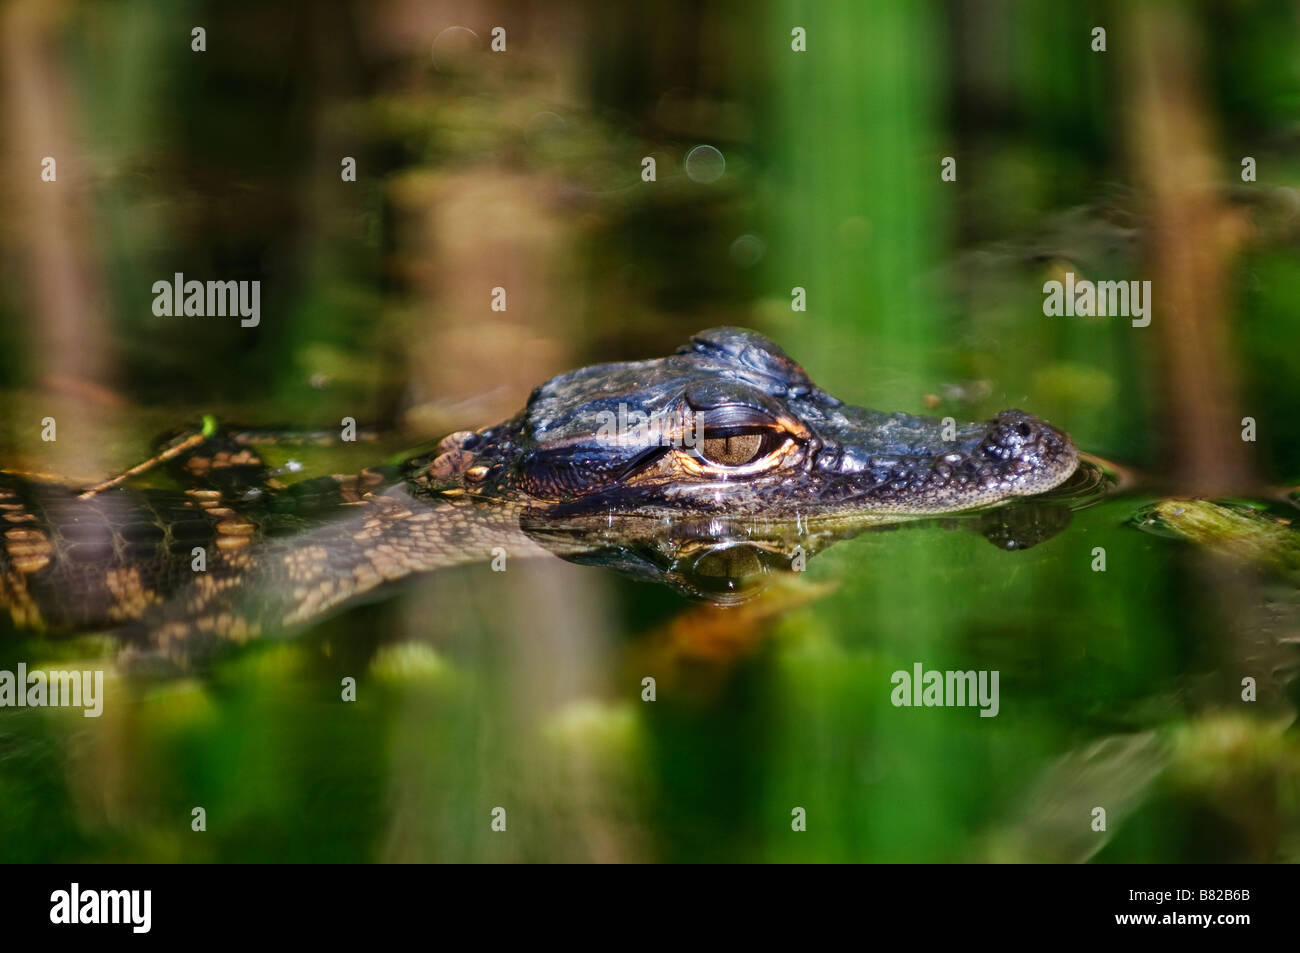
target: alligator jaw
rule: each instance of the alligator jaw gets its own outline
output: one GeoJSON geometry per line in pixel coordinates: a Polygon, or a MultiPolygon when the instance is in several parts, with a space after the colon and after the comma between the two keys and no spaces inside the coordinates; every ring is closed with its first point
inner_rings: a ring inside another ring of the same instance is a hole
{"type": "Polygon", "coordinates": [[[1006,410],[983,424],[958,424],[899,414],[886,417],[857,407],[842,407],[822,430],[829,438],[815,455],[808,477],[819,486],[813,494],[815,510],[832,515],[867,514],[905,516],[925,516],[981,508],[1050,491],[1068,479],[1078,466],[1078,453],[1069,436],[1038,418],[1018,410],[1006,410]]]}

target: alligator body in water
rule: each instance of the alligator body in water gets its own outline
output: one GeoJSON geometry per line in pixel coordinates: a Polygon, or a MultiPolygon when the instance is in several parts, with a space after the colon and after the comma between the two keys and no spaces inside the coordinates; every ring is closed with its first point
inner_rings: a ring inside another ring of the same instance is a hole
{"type": "Polygon", "coordinates": [[[989,421],[945,427],[939,420],[851,407],[825,393],[778,347],[754,332],[723,327],[698,334],[675,354],[661,359],[587,367],[555,378],[535,390],[521,413],[495,427],[451,434],[434,451],[348,478],[326,477],[276,489],[260,456],[234,431],[197,434],[174,446],[170,466],[193,485],[187,492],[113,486],[90,492],[0,473],[0,602],[18,627],[54,632],[112,630],[163,655],[180,655],[212,641],[240,640],[301,625],[410,575],[496,556],[553,553],[572,560],[607,565],[726,602],[726,593],[701,591],[684,567],[696,564],[701,549],[715,556],[743,543],[749,558],[787,563],[792,545],[808,553],[868,526],[973,510],[1052,490],[1074,473],[1079,455],[1067,435],[1029,414],[1008,409],[989,421]],[[610,425],[628,420],[655,421],[655,427],[610,425]]]}

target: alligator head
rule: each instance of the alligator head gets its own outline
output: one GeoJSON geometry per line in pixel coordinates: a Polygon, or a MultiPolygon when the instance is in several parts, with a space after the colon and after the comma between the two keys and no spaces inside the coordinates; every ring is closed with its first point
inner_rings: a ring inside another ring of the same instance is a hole
{"type": "Polygon", "coordinates": [[[556,377],[535,390],[520,415],[494,428],[451,435],[431,469],[434,481],[475,498],[519,500],[548,518],[606,514],[671,520],[744,517],[796,521],[873,517],[903,519],[975,509],[1051,490],[1073,474],[1079,457],[1068,435],[1026,412],[1007,409],[989,421],[946,426],[938,419],[852,407],[824,392],[777,346],[752,330],[720,328],[701,332],[674,355],[654,360],[591,366],[556,377]]]}
{"type": "MultiPolygon", "coordinates": [[[[184,492],[106,485],[81,493],[64,485],[0,473],[0,494],[11,529],[0,547],[0,605],[19,626],[62,632],[116,627],[145,653],[189,658],[214,642],[297,626],[413,573],[509,555],[554,554],[575,562],[604,566],[722,605],[749,598],[777,572],[804,569],[804,557],[869,528],[969,510],[978,512],[941,521],[975,529],[1003,549],[1023,549],[1060,531],[1070,520],[1070,490],[992,511],[991,505],[1044,492],[1062,484],[1078,466],[1076,450],[1066,435],[1022,411],[1005,411],[986,423],[961,425],[847,406],[816,387],[802,369],[773,344],[753,332],[724,328],[701,333],[674,355],[656,360],[587,367],[555,378],[537,389],[519,415],[495,427],[446,437],[436,453],[369,470],[351,479],[328,477],[236,495],[243,480],[184,492]],[[211,539],[207,568],[196,575],[190,562],[194,545],[211,539]]],[[[172,462],[186,472],[205,473],[213,467],[237,476],[264,474],[265,464],[233,435],[203,431],[188,460],[182,452],[172,462]]]]}

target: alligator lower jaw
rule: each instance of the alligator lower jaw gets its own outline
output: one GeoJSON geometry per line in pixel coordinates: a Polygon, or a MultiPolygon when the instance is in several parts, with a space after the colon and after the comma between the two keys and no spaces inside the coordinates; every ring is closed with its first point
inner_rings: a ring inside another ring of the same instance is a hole
{"type": "Polygon", "coordinates": [[[1033,499],[1064,483],[1074,472],[1073,467],[1041,491],[1030,494],[991,493],[987,498],[896,503],[871,501],[837,503],[832,506],[810,504],[794,508],[772,507],[750,509],[734,506],[710,510],[664,504],[646,505],[628,509],[600,510],[573,506],[528,508],[525,524],[537,530],[549,525],[555,528],[585,529],[611,536],[664,533],[689,534],[693,531],[703,535],[738,538],[766,532],[804,534],[894,524],[950,515],[974,514],[1033,499]]]}
{"type": "Polygon", "coordinates": [[[856,502],[851,500],[822,509],[817,518],[859,519],[875,517],[886,518],[921,518],[948,514],[981,511],[1015,502],[1034,498],[1050,492],[1065,483],[1078,470],[1079,462],[1076,456],[1064,462],[1052,472],[1037,472],[1031,486],[1009,486],[998,484],[988,488],[971,489],[967,487],[942,488],[932,493],[921,491],[909,494],[905,499],[872,499],[856,502]]]}
{"type": "MultiPolygon", "coordinates": [[[[580,499],[552,507],[549,514],[560,520],[589,518],[649,520],[667,523],[737,523],[842,525],[899,522],[950,514],[982,511],[1044,494],[1064,484],[1079,468],[1078,454],[1072,454],[1051,467],[1034,471],[1031,480],[1005,480],[986,487],[965,483],[928,488],[902,488],[893,495],[874,488],[857,497],[847,494],[832,500],[814,497],[805,501],[764,501],[759,494],[721,484],[710,487],[695,487],[668,500],[618,505],[580,499]]],[[[548,512],[544,506],[538,515],[548,512]]]]}

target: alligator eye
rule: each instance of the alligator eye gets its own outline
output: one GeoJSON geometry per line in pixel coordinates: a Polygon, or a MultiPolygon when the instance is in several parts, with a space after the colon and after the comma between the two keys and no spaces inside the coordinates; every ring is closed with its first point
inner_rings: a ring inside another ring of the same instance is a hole
{"type": "Polygon", "coordinates": [[[716,437],[706,437],[701,448],[702,455],[711,462],[727,466],[742,466],[753,461],[761,451],[763,442],[761,434],[739,434],[716,437]]]}
{"type": "Polygon", "coordinates": [[[709,462],[719,466],[740,467],[754,462],[774,450],[781,443],[778,435],[768,429],[733,429],[729,430],[710,430],[705,432],[699,448],[700,455],[709,462]]]}

